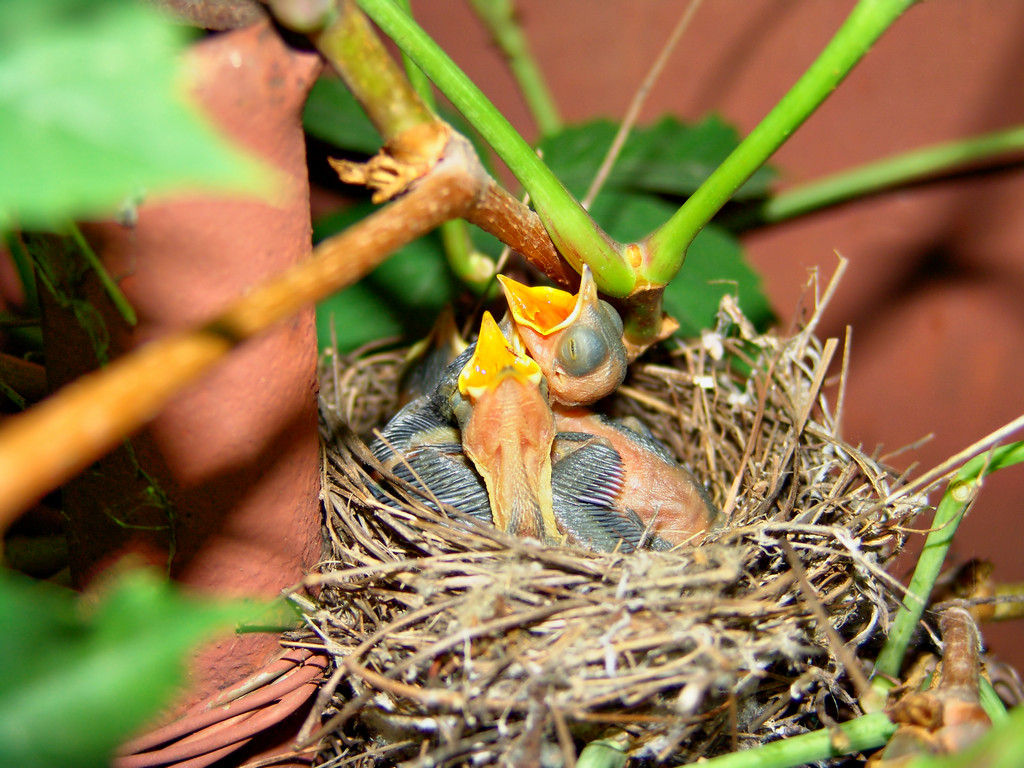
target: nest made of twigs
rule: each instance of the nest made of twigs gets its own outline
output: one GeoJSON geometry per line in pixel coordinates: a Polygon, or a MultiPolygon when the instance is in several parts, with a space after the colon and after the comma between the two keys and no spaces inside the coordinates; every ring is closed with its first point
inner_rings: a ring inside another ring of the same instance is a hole
{"type": "Polygon", "coordinates": [[[842,390],[825,378],[838,344],[818,342],[809,326],[791,338],[755,334],[733,304],[725,301],[717,329],[690,343],[675,341],[658,360],[635,363],[625,384],[607,406],[615,416],[639,415],[706,487],[729,521],[695,546],[668,552],[596,553],[517,540],[485,525],[432,512],[402,483],[383,480],[365,444],[395,411],[401,352],[326,361],[323,380],[325,534],[330,554],[318,577],[321,610],[306,617],[311,630],[291,637],[293,644],[320,648],[335,659],[338,671],[327,684],[325,755],[332,764],[571,764],[582,742],[612,737],[634,757],[676,764],[820,727],[823,721],[858,714],[857,691],[863,662],[887,627],[895,584],[882,570],[901,544],[901,524],[920,511],[922,500],[896,495],[901,481],[877,461],[840,439],[827,393],[842,390]],[[401,501],[401,510],[383,505],[369,489],[374,485],[401,501]]]}

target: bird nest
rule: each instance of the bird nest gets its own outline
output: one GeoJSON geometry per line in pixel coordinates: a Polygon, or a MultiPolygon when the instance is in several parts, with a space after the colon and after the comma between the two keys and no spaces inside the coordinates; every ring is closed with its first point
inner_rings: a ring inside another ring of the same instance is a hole
{"type": "Polygon", "coordinates": [[[324,361],[321,402],[325,458],[323,497],[328,557],[312,581],[319,589],[319,608],[291,640],[333,656],[337,671],[325,686],[324,758],[331,764],[480,765],[571,765],[582,744],[607,739],[634,757],[673,764],[741,749],[859,714],[857,685],[887,626],[897,585],[883,570],[902,543],[902,525],[921,510],[922,499],[899,497],[900,477],[838,436],[834,403],[841,398],[841,382],[826,378],[838,345],[813,336],[814,320],[791,338],[756,333],[727,298],[716,329],[691,342],[674,341],[632,368],[627,381],[606,405],[611,416],[638,416],[703,483],[727,521],[695,545],[666,552],[598,553],[516,539],[455,512],[443,516],[424,505],[415,490],[383,472],[365,445],[395,411],[403,355],[398,352],[324,361]],[[391,507],[380,502],[381,491],[400,502],[391,507]]]}

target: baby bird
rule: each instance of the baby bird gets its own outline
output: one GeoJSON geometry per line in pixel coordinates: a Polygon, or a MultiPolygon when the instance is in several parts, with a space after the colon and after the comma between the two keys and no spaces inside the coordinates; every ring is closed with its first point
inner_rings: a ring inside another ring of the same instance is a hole
{"type": "Polygon", "coordinates": [[[488,495],[494,525],[506,533],[538,539],[547,543],[560,543],[561,539],[554,516],[551,480],[551,452],[555,436],[554,417],[548,402],[546,382],[536,362],[513,348],[489,313],[485,311],[474,353],[459,374],[457,392],[450,402],[461,433],[463,449],[483,479],[488,495]]]}
{"type": "MultiPolygon", "coordinates": [[[[492,318],[482,334],[484,353],[478,356],[476,343],[453,361],[434,384],[432,391],[410,402],[391,420],[369,449],[397,477],[412,485],[432,509],[450,508],[496,525],[507,532],[561,544],[571,544],[599,551],[634,551],[645,530],[638,516],[618,510],[615,503],[626,481],[620,457],[607,441],[584,434],[556,434],[549,452],[551,512],[555,523],[546,514],[548,494],[542,483],[525,480],[515,488],[516,467],[507,476],[499,460],[483,466],[483,472],[467,456],[458,424],[480,423],[477,419],[493,407],[488,387],[502,370],[501,358],[511,353],[506,341],[495,336],[492,318]],[[492,517],[492,501],[483,473],[489,474],[498,514],[492,517]],[[488,362],[494,353],[499,359],[497,368],[488,362]],[[502,510],[519,510],[512,516],[502,510]],[[477,394],[476,404],[467,398],[477,394]],[[460,378],[466,393],[460,392],[460,378]]],[[[527,386],[519,391],[512,425],[519,424],[524,410],[544,415],[543,379],[526,374],[527,386]]],[[[471,448],[482,462],[486,461],[479,437],[470,439],[471,448]]],[[[499,425],[492,436],[511,438],[514,427],[499,425]]],[[[377,499],[393,507],[401,503],[378,490],[377,499]]],[[[524,451],[524,445],[513,440],[510,455],[524,451]]],[[[526,452],[534,465],[543,463],[528,446],[526,452]]],[[[516,378],[510,371],[505,377],[516,378]]]]}
{"type": "Polygon", "coordinates": [[[719,523],[721,515],[702,486],[688,470],[682,467],[638,419],[617,421],[581,408],[559,408],[555,409],[558,435],[575,435],[605,442],[619,456],[623,480],[614,490],[611,506],[632,523],[636,520],[657,539],[656,547],[666,543],[671,546],[690,542],[698,535],[719,523]]]}
{"type": "MultiPolygon", "coordinates": [[[[486,522],[491,522],[490,504],[482,479],[464,453],[460,432],[453,422],[450,401],[457,388],[457,376],[473,354],[474,348],[470,347],[448,364],[438,380],[429,383],[430,390],[405,405],[387,424],[379,437],[370,444],[370,451],[387,469],[419,491],[428,506],[438,511],[443,507],[455,509],[486,522]]],[[[375,489],[375,496],[389,506],[398,505],[396,501],[375,489]]]]}
{"type": "Polygon", "coordinates": [[[530,357],[534,359],[547,379],[551,401],[573,406],[590,404],[614,391],[623,382],[627,367],[627,355],[622,340],[623,324],[615,308],[598,298],[597,287],[590,268],[584,266],[579,292],[575,295],[552,287],[528,287],[502,275],[497,276],[504,290],[512,323],[530,357]]]}
{"type": "Polygon", "coordinates": [[[618,387],[627,369],[621,322],[614,309],[599,299],[590,269],[585,267],[578,295],[552,288],[531,288],[501,276],[510,311],[501,328],[485,312],[479,339],[446,368],[431,391],[403,408],[370,448],[397,475],[423,490],[428,504],[448,506],[494,524],[507,533],[555,544],[570,543],[601,551],[631,551],[642,544],[661,549],[684,543],[716,524],[720,515],[703,488],[636,419],[629,423],[612,420],[573,405],[592,402],[618,387]]]}

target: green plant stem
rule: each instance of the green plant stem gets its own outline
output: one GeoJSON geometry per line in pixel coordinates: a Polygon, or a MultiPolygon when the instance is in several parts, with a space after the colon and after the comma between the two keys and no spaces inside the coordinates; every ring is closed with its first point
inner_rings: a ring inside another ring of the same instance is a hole
{"type": "Polygon", "coordinates": [[[994,724],[1007,720],[1008,714],[1004,704],[990,682],[982,676],[979,681],[979,701],[982,707],[994,724]]]}
{"type": "Polygon", "coordinates": [[[804,74],[771,111],[667,222],[646,239],[646,262],[642,276],[653,284],[667,284],[677,273],[694,238],[741,185],[762,165],[832,92],[867,52],[871,46],[915,0],[860,0],[846,20],[822,52],[804,74]]]}
{"type": "Polygon", "coordinates": [[[636,284],[634,271],[621,255],[622,248],[605,234],[495,107],[421,28],[391,0],[358,0],[359,5],[402,51],[408,54],[493,148],[528,192],[534,207],[559,251],[579,271],[584,263],[589,264],[602,291],[614,296],[626,296],[636,284]]]}
{"type": "MultiPolygon", "coordinates": [[[[412,87],[432,112],[437,113],[437,108],[430,81],[426,75],[405,52],[401,54],[407,78],[412,87]]],[[[394,0],[406,14],[412,17],[413,13],[410,0],[394,0]]]]}
{"type": "Polygon", "coordinates": [[[524,98],[541,135],[549,136],[562,130],[562,120],[541,72],[529,48],[528,42],[518,21],[513,0],[469,0],[472,6],[505,56],[510,70],[524,98]]]}
{"type": "Polygon", "coordinates": [[[371,121],[386,142],[414,126],[435,121],[436,117],[419,97],[397,63],[393,60],[365,17],[351,0],[341,0],[339,12],[330,25],[311,38],[319,51],[336,69],[371,121]]]}
{"type": "Polygon", "coordinates": [[[783,192],[768,201],[758,212],[759,221],[767,223],[777,222],[881,191],[938,176],[1009,153],[1024,150],[1024,125],[959,141],[947,142],[911,151],[860,166],[783,192]]]}
{"type": "Polygon", "coordinates": [[[496,273],[495,262],[488,256],[474,247],[467,222],[460,218],[443,223],[439,229],[448,264],[457,277],[478,294],[484,293],[492,283],[497,284],[494,278],[496,273]]]}
{"type": "Polygon", "coordinates": [[[1009,465],[1024,461],[1024,441],[997,448],[966,463],[950,483],[936,510],[931,530],[927,537],[902,605],[898,611],[889,634],[875,664],[876,689],[882,690],[888,687],[884,677],[898,678],[905,654],[914,630],[919,622],[958,526],[968,506],[976,494],[985,475],[1009,465]]]}
{"type": "Polygon", "coordinates": [[[6,245],[19,279],[23,294],[26,313],[38,319],[40,311],[35,275],[35,271],[32,265],[32,257],[27,251],[20,237],[12,232],[8,232],[5,237],[6,245]]]}
{"type": "Polygon", "coordinates": [[[951,491],[957,483],[952,483],[937,507],[930,532],[916,566],[911,582],[882,651],[876,661],[875,674],[898,678],[901,666],[913,632],[919,622],[930,594],[967,505],[956,501],[951,491]]]}
{"type": "Polygon", "coordinates": [[[833,732],[828,728],[772,742],[761,746],[708,759],[700,764],[709,768],[787,768],[878,747],[886,743],[897,727],[882,713],[874,713],[857,718],[837,726],[847,741],[840,750],[834,742],[833,732]]]}
{"type": "Polygon", "coordinates": [[[111,277],[82,233],[78,226],[72,222],[69,226],[71,236],[89,266],[96,274],[112,303],[126,322],[133,327],[137,322],[137,317],[134,309],[117,284],[111,277]]]}

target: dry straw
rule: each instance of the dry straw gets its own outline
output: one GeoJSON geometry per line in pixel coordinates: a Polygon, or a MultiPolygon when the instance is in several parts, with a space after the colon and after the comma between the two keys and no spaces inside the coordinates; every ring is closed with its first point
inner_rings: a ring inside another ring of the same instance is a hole
{"type": "Polygon", "coordinates": [[[921,497],[893,497],[902,479],[838,436],[835,402],[843,387],[827,379],[839,345],[819,342],[813,332],[829,291],[793,337],[756,334],[729,299],[723,303],[717,328],[692,343],[679,342],[655,361],[638,363],[609,406],[615,416],[638,415],[704,483],[729,522],[693,545],[667,553],[599,554],[517,540],[469,519],[438,515],[373,460],[365,443],[396,409],[400,352],[326,361],[323,380],[325,534],[329,556],[309,583],[320,589],[320,607],[306,616],[307,629],[289,636],[286,645],[317,649],[333,657],[337,669],[322,691],[326,723],[319,731],[329,765],[573,764],[580,745],[596,738],[612,738],[633,756],[677,763],[736,750],[860,714],[857,697],[900,588],[883,570],[903,542],[902,526],[921,510],[921,497]],[[399,500],[398,509],[379,503],[371,486],[399,500]]]}

